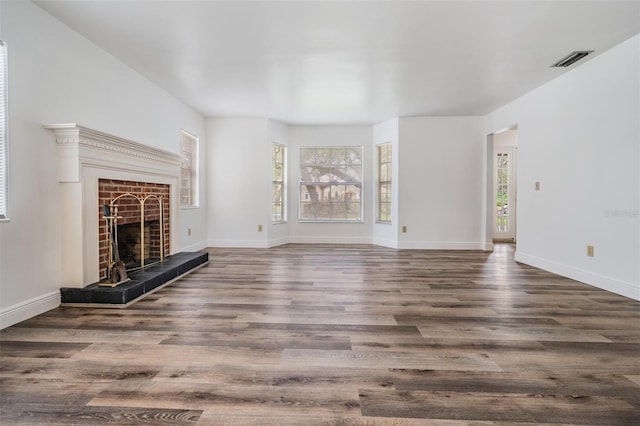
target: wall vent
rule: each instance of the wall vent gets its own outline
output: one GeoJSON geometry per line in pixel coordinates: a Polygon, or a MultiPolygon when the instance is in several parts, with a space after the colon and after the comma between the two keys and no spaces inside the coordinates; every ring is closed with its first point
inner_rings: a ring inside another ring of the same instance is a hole
{"type": "Polygon", "coordinates": [[[567,67],[582,59],[588,55],[594,52],[592,49],[588,51],[575,51],[568,55],[564,57],[552,65],[551,67],[567,67]]]}

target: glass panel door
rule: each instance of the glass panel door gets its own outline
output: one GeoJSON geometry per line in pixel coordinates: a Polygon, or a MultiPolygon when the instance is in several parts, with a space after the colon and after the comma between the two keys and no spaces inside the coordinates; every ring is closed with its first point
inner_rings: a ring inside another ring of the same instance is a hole
{"type": "Polygon", "coordinates": [[[494,240],[509,241],[515,241],[515,193],[514,170],[514,148],[504,149],[498,148],[495,153],[495,176],[494,174],[495,203],[494,240]]]}

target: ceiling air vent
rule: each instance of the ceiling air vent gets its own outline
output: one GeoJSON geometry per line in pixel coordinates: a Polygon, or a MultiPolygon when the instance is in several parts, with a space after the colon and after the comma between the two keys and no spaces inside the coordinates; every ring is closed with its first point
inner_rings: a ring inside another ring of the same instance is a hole
{"type": "Polygon", "coordinates": [[[555,63],[550,67],[567,67],[571,65],[585,57],[590,54],[594,52],[592,49],[587,51],[575,51],[559,60],[559,61],[555,63]]]}

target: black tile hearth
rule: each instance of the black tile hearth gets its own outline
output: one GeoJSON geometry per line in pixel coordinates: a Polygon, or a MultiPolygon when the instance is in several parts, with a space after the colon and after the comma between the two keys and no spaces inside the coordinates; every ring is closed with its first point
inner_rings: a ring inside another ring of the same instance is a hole
{"type": "Polygon", "coordinates": [[[135,300],[143,295],[207,262],[210,258],[207,252],[182,252],[168,257],[161,263],[141,270],[128,273],[131,280],[116,287],[100,287],[97,282],[84,288],[61,288],[61,304],[92,304],[121,307],[135,300]]]}

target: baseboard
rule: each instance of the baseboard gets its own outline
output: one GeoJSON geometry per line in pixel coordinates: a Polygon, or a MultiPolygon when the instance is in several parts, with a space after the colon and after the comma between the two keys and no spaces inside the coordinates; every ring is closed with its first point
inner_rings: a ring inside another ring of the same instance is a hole
{"type": "Polygon", "coordinates": [[[224,248],[268,248],[270,243],[266,240],[207,240],[207,247],[224,248]]]}
{"type": "Polygon", "coordinates": [[[356,237],[334,236],[321,237],[317,236],[298,236],[294,237],[290,237],[289,240],[290,243],[301,244],[372,244],[372,239],[369,237],[356,237]]]}
{"type": "Polygon", "coordinates": [[[0,313],[0,329],[3,329],[53,309],[59,306],[61,301],[60,291],[58,290],[19,303],[4,309],[0,313]]]}
{"type": "Polygon", "coordinates": [[[632,284],[613,279],[581,269],[566,265],[553,261],[524,253],[517,250],[514,256],[515,261],[548,271],[601,289],[636,300],[640,301],[640,288],[632,284]]]}
{"type": "Polygon", "coordinates": [[[486,244],[483,242],[452,242],[430,241],[400,241],[398,244],[398,248],[403,249],[415,249],[438,250],[486,250],[486,244]]]}
{"type": "Polygon", "coordinates": [[[373,238],[373,242],[371,242],[375,245],[389,248],[398,249],[398,241],[396,240],[390,240],[378,238],[373,238]]]}
{"type": "Polygon", "coordinates": [[[198,242],[182,248],[180,251],[183,252],[193,252],[202,250],[207,248],[207,242],[208,241],[205,240],[198,242]]]}
{"type": "Polygon", "coordinates": [[[269,240],[268,243],[267,242],[269,248],[279,246],[284,245],[289,243],[289,238],[287,237],[283,237],[281,238],[277,238],[269,240]]]}

